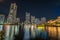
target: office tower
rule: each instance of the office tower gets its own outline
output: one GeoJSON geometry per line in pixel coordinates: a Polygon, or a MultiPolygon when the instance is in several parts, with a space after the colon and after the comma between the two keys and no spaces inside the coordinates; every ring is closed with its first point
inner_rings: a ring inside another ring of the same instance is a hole
{"type": "Polygon", "coordinates": [[[30,23],[30,13],[26,12],[25,23],[28,24],[30,23]]]}
{"type": "Polygon", "coordinates": [[[46,18],[44,17],[41,18],[41,23],[44,24],[46,23],[46,18]]]}
{"type": "Polygon", "coordinates": [[[35,16],[31,16],[31,23],[34,24],[35,24],[35,16]]]}
{"type": "MultiPolygon", "coordinates": [[[[16,18],[17,7],[16,3],[11,3],[10,10],[7,20],[7,24],[15,24],[16,18]]],[[[14,25],[9,25],[7,29],[6,28],[5,40],[14,40],[14,25]],[[9,34],[9,32],[10,32],[10,33],[9,34]]]]}
{"type": "Polygon", "coordinates": [[[41,24],[41,22],[39,18],[36,18],[35,21],[36,24],[41,24]]]}
{"type": "Polygon", "coordinates": [[[5,15],[1,14],[3,15],[0,14],[0,40],[3,40],[3,35],[4,37],[3,30],[3,26],[5,18],[5,15]]]}
{"type": "Polygon", "coordinates": [[[7,18],[8,23],[11,23],[10,20],[12,20],[12,24],[16,19],[17,6],[16,3],[11,3],[11,6],[10,6],[10,12],[9,12],[8,18],[7,18]],[[10,19],[10,17],[12,18],[10,19]],[[9,19],[10,19],[10,20],[9,19]]]}
{"type": "Polygon", "coordinates": [[[26,16],[24,26],[24,40],[29,40],[30,36],[29,32],[30,26],[30,13],[26,12],[26,16]]]}
{"type": "Polygon", "coordinates": [[[10,11],[9,15],[10,15],[14,16],[12,18],[12,23],[15,25],[11,25],[11,30],[10,28],[11,32],[10,30],[11,33],[10,40],[14,40],[14,35],[15,27],[16,17],[17,7],[16,3],[11,3],[10,11]]]}
{"type": "Polygon", "coordinates": [[[4,30],[3,29],[3,26],[5,18],[5,15],[0,15],[0,25],[1,23],[0,27],[0,31],[4,30]]]}
{"type": "MultiPolygon", "coordinates": [[[[47,18],[43,17],[41,19],[41,24],[44,25],[46,24],[46,19],[47,18]]],[[[43,26],[44,30],[46,29],[45,25],[44,28],[43,26]]]]}

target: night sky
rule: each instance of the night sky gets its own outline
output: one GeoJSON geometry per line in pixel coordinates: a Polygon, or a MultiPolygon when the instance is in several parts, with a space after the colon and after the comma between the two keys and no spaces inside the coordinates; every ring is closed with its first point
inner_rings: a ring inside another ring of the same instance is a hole
{"type": "Polygon", "coordinates": [[[17,17],[21,17],[19,18],[24,19],[25,15],[25,12],[30,12],[31,14],[32,15],[38,17],[38,18],[45,17],[47,18],[47,20],[56,18],[56,17],[60,15],[60,0],[4,0],[4,2],[1,2],[0,5],[0,13],[7,15],[9,14],[9,11],[10,3],[14,1],[15,2],[16,2],[18,6],[17,13],[17,17]]]}

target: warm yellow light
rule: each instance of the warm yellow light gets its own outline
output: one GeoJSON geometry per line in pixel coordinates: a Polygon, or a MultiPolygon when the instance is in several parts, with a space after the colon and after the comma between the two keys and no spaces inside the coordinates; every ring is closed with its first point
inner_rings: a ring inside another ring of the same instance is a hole
{"type": "Polygon", "coordinates": [[[44,25],[38,25],[38,29],[40,30],[44,30],[45,29],[44,25]]]}

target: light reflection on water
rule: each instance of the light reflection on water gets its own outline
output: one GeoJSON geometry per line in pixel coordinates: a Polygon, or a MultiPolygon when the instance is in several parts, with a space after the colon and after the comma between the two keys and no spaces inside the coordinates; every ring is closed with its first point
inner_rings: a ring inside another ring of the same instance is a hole
{"type": "Polygon", "coordinates": [[[37,37],[42,37],[40,38],[47,39],[48,37],[48,35],[47,31],[38,30],[37,28],[36,33],[37,37]]]}
{"type": "Polygon", "coordinates": [[[29,30],[25,30],[24,35],[24,40],[29,40],[30,38],[29,30]]]}
{"type": "MultiPolygon", "coordinates": [[[[47,31],[44,31],[36,29],[35,31],[35,35],[34,36],[34,31],[32,31],[31,37],[34,38],[37,36],[38,37],[40,37],[44,39],[47,39],[48,37],[47,31]]],[[[30,39],[30,35],[29,30],[25,29],[27,30],[23,30],[25,31],[24,36],[24,40],[29,40],[30,39]]]]}
{"type": "Polygon", "coordinates": [[[30,35],[29,30],[30,25],[24,25],[24,40],[29,40],[30,39],[30,35]]]}

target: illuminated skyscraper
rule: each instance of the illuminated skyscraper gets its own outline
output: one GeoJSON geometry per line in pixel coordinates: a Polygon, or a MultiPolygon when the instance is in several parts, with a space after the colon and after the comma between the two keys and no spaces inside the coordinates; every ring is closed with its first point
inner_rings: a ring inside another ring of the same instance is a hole
{"type": "MultiPolygon", "coordinates": [[[[0,15],[0,24],[4,24],[5,16],[6,15],[0,15]]],[[[0,25],[0,32],[3,28],[3,25],[0,25]]]]}
{"type": "Polygon", "coordinates": [[[41,24],[41,22],[39,18],[35,18],[35,23],[37,24],[41,24]]]}
{"type": "Polygon", "coordinates": [[[25,23],[28,24],[30,23],[30,13],[26,12],[25,23]]]}
{"type": "MultiPolygon", "coordinates": [[[[12,24],[15,24],[16,18],[17,7],[16,3],[11,3],[10,10],[7,20],[7,23],[10,24],[8,23],[12,24]]],[[[15,29],[14,31],[14,25],[8,25],[8,26],[8,28],[6,30],[5,36],[5,40],[14,40],[14,33],[15,29]]]]}
{"type": "Polygon", "coordinates": [[[13,23],[16,19],[16,17],[17,7],[16,3],[11,3],[10,10],[7,20],[10,24],[12,22],[13,23]],[[10,20],[11,20],[11,21],[10,22],[10,20]]]}
{"type": "Polygon", "coordinates": [[[41,23],[44,24],[46,23],[46,18],[44,17],[41,18],[41,23]]]}
{"type": "Polygon", "coordinates": [[[0,40],[3,40],[3,35],[4,37],[3,30],[3,26],[5,18],[5,15],[0,15],[0,40]]]}
{"type": "Polygon", "coordinates": [[[35,16],[31,16],[31,23],[34,24],[35,24],[35,16]]]}

